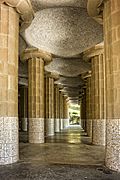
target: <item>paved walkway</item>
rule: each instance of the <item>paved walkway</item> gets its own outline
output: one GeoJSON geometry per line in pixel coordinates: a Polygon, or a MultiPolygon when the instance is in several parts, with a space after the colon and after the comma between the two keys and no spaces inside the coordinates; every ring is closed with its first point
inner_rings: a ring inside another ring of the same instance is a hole
{"type": "Polygon", "coordinates": [[[22,160],[29,161],[38,161],[41,163],[47,163],[51,164],[55,163],[60,164],[70,164],[89,165],[103,165],[104,163],[104,147],[102,146],[95,146],[91,145],[91,140],[86,135],[80,127],[81,126],[71,126],[64,130],[60,133],[56,133],[56,135],[48,138],[47,139],[45,144],[37,144],[21,143],[20,146],[20,157],[22,160]]]}
{"type": "Polygon", "coordinates": [[[92,145],[89,137],[87,137],[83,130],[78,126],[71,126],[66,129],[52,137],[47,138],[45,144],[32,144],[26,143],[27,137],[25,133],[21,133],[20,138],[21,141],[20,146],[20,161],[12,165],[0,166],[0,180],[57,180],[82,180],[86,179],[91,180],[120,180],[120,174],[113,172],[109,170],[104,167],[104,147],[100,146],[96,146],[92,145]]]}

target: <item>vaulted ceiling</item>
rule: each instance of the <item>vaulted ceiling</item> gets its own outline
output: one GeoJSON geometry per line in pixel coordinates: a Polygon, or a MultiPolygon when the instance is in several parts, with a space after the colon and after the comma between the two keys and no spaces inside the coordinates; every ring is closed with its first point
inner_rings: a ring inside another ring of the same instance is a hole
{"type": "MultiPolygon", "coordinates": [[[[35,17],[30,26],[26,30],[24,34],[24,39],[26,40],[27,44],[27,48],[32,46],[51,53],[53,57],[53,61],[48,65],[45,68],[46,71],[58,73],[60,75],[60,79],[55,82],[64,86],[63,90],[65,94],[74,100],[76,100],[76,96],[79,96],[80,90],[84,85],[84,81],[82,79],[82,75],[90,71],[91,70],[91,66],[90,62],[85,62],[83,59],[83,53],[88,49],[103,41],[103,31],[102,25],[99,24],[88,15],[87,10],[87,0],[31,0],[32,7],[35,13],[35,17]],[[77,89],[74,91],[70,88],[77,89]]],[[[21,52],[26,46],[20,39],[21,45],[21,52]]]]}

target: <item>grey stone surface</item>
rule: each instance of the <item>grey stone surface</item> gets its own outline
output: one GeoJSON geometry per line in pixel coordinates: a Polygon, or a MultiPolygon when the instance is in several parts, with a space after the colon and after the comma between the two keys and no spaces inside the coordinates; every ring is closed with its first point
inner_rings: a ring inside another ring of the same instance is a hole
{"type": "Polygon", "coordinates": [[[98,145],[105,145],[106,144],[105,140],[106,142],[105,138],[106,140],[106,120],[104,119],[93,119],[92,126],[93,130],[92,135],[93,135],[92,140],[93,140],[93,144],[98,145]]]}
{"type": "Polygon", "coordinates": [[[29,142],[32,143],[44,143],[44,118],[29,118],[29,142]]]}
{"type": "Polygon", "coordinates": [[[54,120],[53,118],[49,119],[51,118],[47,119],[46,120],[46,124],[45,122],[46,126],[46,136],[53,136],[55,131],[54,130],[54,125],[55,127],[54,120]]]}
{"type": "Polygon", "coordinates": [[[60,122],[60,130],[64,129],[63,128],[63,119],[61,117],[60,122]]]}
{"type": "Polygon", "coordinates": [[[120,169],[120,119],[107,119],[106,122],[106,161],[105,159],[106,163],[106,166],[110,168],[110,169],[117,170],[119,171],[120,169]]]}
{"type": "Polygon", "coordinates": [[[87,0],[31,0],[32,5],[35,12],[46,8],[61,7],[67,6],[68,7],[82,7],[86,8],[87,6],[87,0]]]}
{"type": "Polygon", "coordinates": [[[79,54],[89,48],[103,41],[103,37],[102,26],[95,22],[92,18],[88,16],[87,9],[83,8],[63,7],[59,8],[55,8],[45,9],[40,11],[36,13],[35,17],[28,29],[26,29],[25,34],[27,42],[32,45],[40,49],[62,57],[70,57],[79,54]]]}
{"type": "Polygon", "coordinates": [[[82,80],[80,76],[76,77],[59,77],[61,78],[54,83],[57,84],[61,84],[65,87],[74,87],[83,86],[84,85],[84,81],[82,80]]]}
{"type": "Polygon", "coordinates": [[[18,118],[16,117],[0,117],[0,165],[2,165],[14,163],[18,161],[19,157],[18,146],[19,146],[18,141],[18,118]]]}
{"type": "Polygon", "coordinates": [[[55,124],[55,128],[54,126],[55,132],[60,132],[60,119],[56,119],[54,120],[55,124]]]}
{"type": "Polygon", "coordinates": [[[63,58],[65,59],[59,58],[54,58],[52,62],[46,66],[45,65],[45,69],[46,71],[55,72],[59,73],[59,74],[64,76],[71,77],[78,76],[79,74],[86,73],[86,72],[91,70],[91,64],[86,62],[79,58],[80,59],[76,58],[63,58]]]}
{"type": "Polygon", "coordinates": [[[64,93],[62,94],[65,94],[69,97],[76,97],[77,95],[77,99],[78,98],[80,91],[80,89],[79,88],[65,87],[60,91],[64,93]]]}
{"type": "Polygon", "coordinates": [[[19,163],[11,166],[4,167],[0,167],[0,174],[1,180],[86,180],[84,179],[91,180],[119,180],[120,178],[120,174],[106,169],[104,166],[86,166],[76,165],[56,164],[44,164],[42,165],[37,163],[37,161],[35,162],[24,162],[24,161],[19,163]]]}

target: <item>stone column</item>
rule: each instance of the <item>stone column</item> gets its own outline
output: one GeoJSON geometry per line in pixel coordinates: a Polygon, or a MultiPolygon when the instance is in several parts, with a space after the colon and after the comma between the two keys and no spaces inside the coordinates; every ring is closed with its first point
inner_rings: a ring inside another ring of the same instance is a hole
{"type": "Polygon", "coordinates": [[[92,123],[91,112],[92,114],[91,109],[91,104],[92,106],[91,101],[91,74],[89,74],[87,78],[86,76],[86,127],[87,135],[90,137],[92,137],[92,123]]]}
{"type": "Polygon", "coordinates": [[[92,90],[91,94],[92,98],[92,121],[93,119],[92,126],[93,130],[92,137],[92,143],[96,145],[105,145],[105,125],[106,121],[104,115],[105,108],[104,107],[104,71],[104,59],[103,44],[99,44],[101,45],[97,45],[96,47],[89,50],[88,57],[91,58],[92,68],[91,82],[92,90]]]}
{"type": "Polygon", "coordinates": [[[64,129],[63,128],[63,95],[61,91],[59,95],[60,95],[60,130],[64,129]]]}
{"type": "Polygon", "coordinates": [[[105,49],[105,56],[106,76],[106,122],[106,132],[106,156],[105,158],[106,166],[112,169],[113,170],[120,171],[120,15],[119,17],[120,11],[120,1],[118,0],[108,0],[104,2],[104,13],[103,17],[104,23],[104,29],[105,49]]]}
{"type": "Polygon", "coordinates": [[[45,96],[46,98],[45,103],[46,105],[45,110],[46,110],[45,114],[46,122],[46,136],[53,136],[54,134],[54,80],[58,79],[58,75],[57,75],[53,73],[46,73],[45,82],[45,96]]]}
{"type": "Polygon", "coordinates": [[[45,52],[41,51],[37,49],[34,49],[30,48],[32,49],[26,49],[24,53],[23,59],[26,60],[28,60],[28,108],[29,126],[29,142],[32,143],[44,143],[44,61],[46,62],[51,61],[51,55],[45,52]]]}
{"type": "MultiPolygon", "coordinates": [[[[2,3],[5,1],[0,1],[0,55],[0,165],[8,164],[16,162],[19,158],[19,150],[18,143],[19,145],[18,134],[18,49],[19,27],[19,15],[16,11],[23,13],[23,19],[25,18],[22,6],[20,2],[16,1],[11,1],[5,0],[6,4],[2,3]],[[17,5],[17,10],[16,8],[17,5]]],[[[27,9],[28,5],[26,1],[25,0],[23,4],[28,11],[30,13],[29,9],[27,9]]]]}
{"type": "Polygon", "coordinates": [[[21,109],[21,125],[22,131],[27,131],[28,123],[28,88],[25,86],[24,86],[20,88],[20,97],[21,95],[20,100],[20,104],[22,108],[21,109]]]}
{"type": "Polygon", "coordinates": [[[5,164],[13,163],[17,161],[19,157],[18,148],[18,46],[19,24],[19,16],[14,9],[4,4],[0,4],[0,13],[1,11],[0,17],[1,21],[0,22],[1,31],[0,32],[0,40],[1,38],[0,47],[0,165],[5,164]]]}
{"type": "Polygon", "coordinates": [[[58,85],[55,85],[54,88],[54,99],[55,101],[54,106],[55,104],[54,108],[55,112],[54,110],[55,114],[55,120],[54,118],[55,124],[55,132],[60,132],[60,122],[59,109],[60,100],[59,95],[59,89],[58,85]]]}
{"type": "Polygon", "coordinates": [[[82,95],[80,108],[81,114],[81,126],[84,130],[86,133],[86,89],[84,89],[84,94],[82,95]]]}
{"type": "Polygon", "coordinates": [[[69,119],[68,108],[67,97],[65,96],[63,96],[63,128],[67,128],[69,125],[69,119]]]}

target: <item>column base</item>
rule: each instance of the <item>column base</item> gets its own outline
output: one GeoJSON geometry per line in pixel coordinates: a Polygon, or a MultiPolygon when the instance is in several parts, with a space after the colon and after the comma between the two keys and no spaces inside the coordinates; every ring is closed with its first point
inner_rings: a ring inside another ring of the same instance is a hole
{"type": "Polygon", "coordinates": [[[106,152],[105,163],[107,167],[113,170],[120,172],[120,119],[107,119],[106,122],[106,152]]]}
{"type": "Polygon", "coordinates": [[[21,120],[22,126],[21,124],[22,130],[23,131],[27,132],[27,120],[29,119],[25,118],[22,118],[21,120]]]}
{"type": "Polygon", "coordinates": [[[46,136],[53,136],[55,134],[54,129],[54,119],[52,118],[50,119],[46,119],[46,136]]]}
{"type": "Polygon", "coordinates": [[[55,132],[60,132],[60,119],[56,119],[54,120],[55,122],[55,132]]]}
{"type": "Polygon", "coordinates": [[[63,119],[60,119],[60,130],[63,130],[63,119]]]}
{"type": "Polygon", "coordinates": [[[67,128],[69,125],[69,119],[63,119],[63,128],[67,128]]]}
{"type": "Polygon", "coordinates": [[[104,119],[94,119],[93,122],[93,127],[92,125],[93,129],[93,133],[92,142],[94,145],[105,145],[105,140],[106,126],[106,120],[104,119]]]}
{"type": "Polygon", "coordinates": [[[44,143],[44,118],[29,118],[29,143],[44,143]]]}
{"type": "Polygon", "coordinates": [[[17,162],[19,159],[19,150],[18,146],[19,148],[18,131],[18,117],[0,117],[0,165],[11,164],[17,162]]]}
{"type": "Polygon", "coordinates": [[[86,123],[87,135],[92,138],[92,120],[91,119],[87,119],[86,123]]]}

